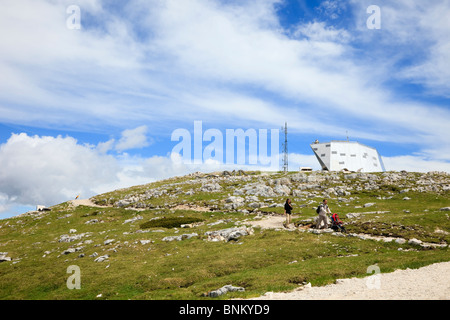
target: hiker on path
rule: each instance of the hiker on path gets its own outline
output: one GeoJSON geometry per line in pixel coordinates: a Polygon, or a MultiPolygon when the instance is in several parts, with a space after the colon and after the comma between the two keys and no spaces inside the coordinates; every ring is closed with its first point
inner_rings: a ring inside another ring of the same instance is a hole
{"type": "Polygon", "coordinates": [[[327,204],[327,199],[324,199],[322,204],[319,207],[319,214],[318,219],[316,225],[316,229],[319,229],[322,222],[323,221],[324,223],[324,227],[322,228],[328,228],[328,225],[327,214],[331,214],[331,212],[327,204]]]}
{"type": "Polygon", "coordinates": [[[284,206],[284,212],[286,216],[286,228],[291,222],[291,216],[292,210],[293,208],[291,204],[291,200],[289,199],[287,199],[284,206]]]}

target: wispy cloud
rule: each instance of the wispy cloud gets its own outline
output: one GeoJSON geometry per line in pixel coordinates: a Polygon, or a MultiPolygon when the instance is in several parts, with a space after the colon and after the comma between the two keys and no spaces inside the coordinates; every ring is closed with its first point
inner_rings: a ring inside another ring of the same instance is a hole
{"type": "Polygon", "coordinates": [[[316,10],[321,13],[333,20],[338,19],[345,9],[346,5],[346,1],[338,0],[328,0],[321,2],[321,3],[316,10]]]}
{"type": "MultiPolygon", "coordinates": [[[[428,2],[401,0],[397,1],[381,1],[377,4],[381,7],[382,32],[383,37],[366,37],[366,41],[373,41],[371,48],[379,54],[381,59],[377,61],[381,66],[383,59],[391,69],[390,77],[423,85],[430,94],[449,97],[450,70],[449,66],[450,56],[450,23],[448,17],[450,13],[450,3],[446,1],[434,1],[428,2]]],[[[352,0],[352,4],[355,11],[362,11],[374,1],[365,0],[360,1],[352,0]]],[[[364,29],[363,16],[359,15],[360,20],[356,23],[360,31],[364,29]]]]}
{"type": "Polygon", "coordinates": [[[433,160],[424,156],[416,155],[402,155],[404,156],[383,157],[383,161],[387,170],[394,171],[399,171],[404,170],[412,172],[426,172],[435,171],[450,172],[450,163],[445,161],[433,160]]]}
{"type": "MultiPolygon", "coordinates": [[[[4,179],[16,189],[8,189],[4,186],[0,191],[9,198],[26,203],[40,201],[39,197],[27,197],[37,191],[24,181],[40,184],[28,177],[52,174],[53,167],[56,182],[63,174],[74,182],[70,187],[55,183],[55,190],[50,189],[45,201],[68,196],[79,189],[92,193],[94,184],[113,186],[136,179],[143,173],[145,179],[160,177],[157,168],[168,174],[186,172],[186,168],[173,166],[167,157],[128,155],[125,151],[156,144],[153,137],[181,126],[191,126],[194,120],[202,120],[218,127],[276,128],[288,120],[291,133],[333,137],[350,130],[355,139],[386,141],[399,146],[407,144],[415,151],[404,158],[391,158],[392,168],[398,168],[400,159],[411,161],[411,169],[444,168],[450,159],[449,123],[450,43],[449,23],[450,5],[449,1],[413,2],[405,0],[380,2],[382,29],[374,31],[366,28],[367,8],[372,1],[323,1],[309,11],[321,13],[311,20],[296,20],[288,27],[281,25],[278,11],[285,2],[276,0],[250,1],[190,0],[181,1],[133,0],[121,5],[101,0],[75,0],[81,9],[81,30],[70,30],[66,26],[68,0],[3,0],[0,15],[0,122],[56,129],[103,133],[115,137],[94,146],[81,144],[69,137],[34,137],[26,135],[14,135],[2,145],[0,161],[18,175],[2,172],[4,179]],[[22,164],[31,176],[20,175],[20,152],[41,155],[42,167],[22,164]],[[65,165],[72,164],[76,171],[93,170],[91,174],[100,180],[78,180],[65,165]],[[46,148],[55,152],[58,144],[61,149],[72,147],[65,158],[44,158],[46,148]],[[111,170],[109,180],[96,175],[98,163],[107,163],[102,170],[111,170]],[[84,151],[88,158],[76,161],[84,151]],[[418,90],[409,89],[416,84],[418,90]]],[[[314,158],[294,154],[293,159],[308,163],[314,158]]]]}
{"type": "MultiPolygon", "coordinates": [[[[100,193],[141,184],[148,183],[158,180],[197,171],[211,172],[221,170],[246,169],[255,170],[268,168],[263,166],[239,165],[232,164],[228,165],[218,162],[208,161],[198,164],[189,165],[184,163],[178,154],[170,154],[166,156],[153,156],[149,157],[135,156],[124,153],[114,156],[104,152],[104,147],[102,143],[96,146],[81,143],[72,137],[30,136],[22,132],[21,134],[13,134],[6,142],[0,145],[0,212],[8,210],[14,205],[25,205],[34,206],[38,204],[52,205],[73,199],[78,195],[84,198],[90,197],[100,193]]],[[[130,130],[134,135],[142,128],[136,130],[130,130]]],[[[138,144],[132,143],[127,147],[136,147],[138,144]]],[[[131,137],[126,132],[124,136],[131,137]]]]}
{"type": "MultiPolygon", "coordinates": [[[[119,14],[108,9],[102,2],[80,3],[83,12],[103,18],[97,24],[85,22],[86,26],[80,31],[68,30],[63,22],[66,17],[64,2],[42,2],[32,6],[31,2],[22,0],[22,7],[15,1],[6,2],[7,10],[3,10],[0,28],[6,49],[0,55],[0,66],[8,75],[1,84],[0,106],[4,120],[9,122],[38,121],[49,125],[86,126],[100,122],[113,126],[122,126],[126,119],[139,125],[145,121],[166,120],[181,112],[213,118],[220,114],[230,114],[229,108],[215,108],[213,113],[204,114],[231,92],[242,101],[253,101],[257,103],[239,106],[240,112],[234,115],[244,121],[253,121],[260,104],[267,106],[265,114],[278,113],[284,108],[287,114],[299,113],[310,121],[312,129],[324,120],[337,131],[344,132],[348,122],[358,123],[354,131],[383,140],[395,136],[398,141],[406,140],[417,141],[420,135],[426,135],[438,140],[442,132],[426,121],[437,111],[446,122],[450,119],[447,111],[418,102],[412,102],[414,112],[410,112],[412,103],[396,100],[395,94],[372,79],[378,67],[366,65],[365,59],[355,59],[351,30],[337,29],[324,22],[309,22],[298,26],[296,35],[284,32],[279,25],[275,5],[278,1],[227,3],[216,1],[130,1],[119,14]],[[274,96],[271,103],[263,102],[260,94],[274,96]],[[29,58],[26,52],[33,52],[33,59],[29,58]],[[251,89],[257,87],[258,95],[251,89]],[[41,112],[33,112],[38,107],[41,112]]],[[[435,61],[445,62],[444,56],[440,55],[433,60],[402,70],[404,76],[412,76],[435,61]]],[[[321,3],[328,8],[340,8],[334,1],[321,3]]],[[[265,122],[272,125],[280,123],[271,116],[267,116],[265,122]]],[[[383,10],[383,19],[390,19],[387,5],[383,10]]],[[[421,75],[430,79],[433,70],[421,75]]],[[[445,45],[439,45],[435,51],[444,51],[445,45]]],[[[399,5],[394,10],[400,11],[404,8],[399,5]]],[[[401,37],[401,31],[394,33],[401,37]]],[[[324,130],[317,129],[318,135],[324,130]]]]}
{"type": "Polygon", "coordinates": [[[0,193],[7,197],[9,201],[22,204],[47,204],[57,203],[63,199],[70,199],[79,193],[90,193],[97,186],[115,179],[119,167],[115,158],[98,152],[90,146],[79,144],[73,137],[48,137],[30,136],[23,134],[13,134],[6,143],[0,145],[0,165],[2,169],[0,173],[0,193]]]}
{"type": "Polygon", "coordinates": [[[126,150],[146,147],[150,145],[150,141],[148,139],[147,134],[148,130],[147,126],[141,126],[137,128],[125,130],[122,132],[122,136],[114,148],[120,152],[126,150]]]}

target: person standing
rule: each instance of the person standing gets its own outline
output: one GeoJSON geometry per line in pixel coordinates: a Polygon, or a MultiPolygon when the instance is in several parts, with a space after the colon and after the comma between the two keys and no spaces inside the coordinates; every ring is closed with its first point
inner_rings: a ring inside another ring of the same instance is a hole
{"type": "Polygon", "coordinates": [[[327,199],[324,199],[322,204],[320,204],[319,209],[319,214],[318,219],[316,225],[316,229],[319,229],[322,222],[324,223],[324,228],[328,228],[328,225],[327,214],[331,214],[331,212],[329,208],[327,203],[327,199]]]}
{"type": "Polygon", "coordinates": [[[292,210],[293,208],[291,204],[291,200],[289,199],[287,199],[284,206],[284,212],[286,216],[286,228],[291,222],[291,218],[292,210]]]}

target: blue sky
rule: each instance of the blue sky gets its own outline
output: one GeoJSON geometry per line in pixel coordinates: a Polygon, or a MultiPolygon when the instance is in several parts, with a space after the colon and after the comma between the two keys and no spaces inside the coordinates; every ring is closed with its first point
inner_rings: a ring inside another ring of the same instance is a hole
{"type": "Polygon", "coordinates": [[[102,192],[196,171],[209,171],[239,168],[209,161],[192,167],[176,160],[170,153],[177,143],[170,139],[175,129],[185,129],[193,134],[194,121],[202,121],[204,130],[216,129],[224,135],[227,129],[278,129],[287,121],[289,128],[290,169],[307,166],[320,169],[308,144],[317,139],[322,141],[349,138],[377,148],[382,156],[387,170],[434,171],[450,171],[450,142],[448,136],[450,119],[450,1],[440,0],[426,1],[337,1],[264,0],[254,1],[187,0],[141,0],[119,1],[84,0],[5,0],[0,15],[0,218],[13,215],[37,204],[51,205],[71,199],[79,194],[86,198],[102,192]],[[380,8],[380,29],[368,29],[366,22],[372,16],[366,10],[372,4],[380,8]],[[78,6],[81,29],[71,29],[72,13],[66,10],[71,5],[78,6]]]}

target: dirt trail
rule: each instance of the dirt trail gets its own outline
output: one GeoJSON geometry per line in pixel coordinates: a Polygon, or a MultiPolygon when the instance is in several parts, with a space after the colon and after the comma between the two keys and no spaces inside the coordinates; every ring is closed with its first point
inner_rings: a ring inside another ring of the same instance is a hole
{"type": "Polygon", "coordinates": [[[89,199],[77,199],[75,200],[70,200],[69,203],[71,206],[76,207],[81,205],[90,207],[94,207],[105,208],[109,206],[101,206],[96,204],[89,199]]]}
{"type": "MultiPolygon", "coordinates": [[[[450,262],[443,262],[434,264],[418,269],[397,270],[390,273],[382,273],[384,270],[379,270],[380,273],[363,278],[340,279],[334,284],[321,287],[301,287],[295,291],[284,293],[268,293],[253,300],[330,300],[336,299],[345,300],[381,300],[385,299],[400,300],[450,299],[450,262]]],[[[245,223],[256,227],[260,227],[264,229],[282,229],[286,217],[274,215],[257,220],[245,223]]],[[[294,229],[292,224],[290,229],[294,229]]]]}
{"type": "Polygon", "coordinates": [[[181,205],[177,205],[177,206],[170,209],[175,210],[189,210],[203,212],[210,212],[211,210],[207,207],[195,206],[181,205]]]}
{"type": "Polygon", "coordinates": [[[321,287],[302,287],[294,291],[285,293],[267,293],[263,296],[250,300],[362,300],[446,300],[450,299],[450,262],[444,262],[442,263],[436,263],[422,268],[416,269],[397,270],[390,273],[379,273],[363,278],[340,279],[334,284],[321,287]]]}
{"type": "MultiPolygon", "coordinates": [[[[263,229],[275,229],[284,228],[283,224],[284,224],[286,220],[286,216],[274,215],[270,215],[272,216],[267,216],[260,219],[261,220],[247,221],[245,223],[246,225],[250,225],[254,227],[259,227],[263,229]]],[[[295,225],[291,224],[290,223],[289,228],[293,229],[295,225]]],[[[294,214],[291,218],[293,219],[298,218],[294,214]]]]}

